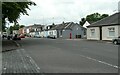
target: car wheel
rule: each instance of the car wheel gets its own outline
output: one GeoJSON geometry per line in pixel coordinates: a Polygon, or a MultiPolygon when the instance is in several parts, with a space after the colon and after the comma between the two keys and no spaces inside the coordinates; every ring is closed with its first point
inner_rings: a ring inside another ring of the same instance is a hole
{"type": "Polygon", "coordinates": [[[119,43],[115,40],[113,43],[116,45],[119,43]]]}

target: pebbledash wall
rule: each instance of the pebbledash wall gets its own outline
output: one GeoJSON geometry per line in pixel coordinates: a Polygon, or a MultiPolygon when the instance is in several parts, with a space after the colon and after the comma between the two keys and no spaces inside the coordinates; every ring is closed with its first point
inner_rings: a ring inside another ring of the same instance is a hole
{"type": "Polygon", "coordinates": [[[87,28],[87,39],[92,40],[100,40],[100,34],[99,27],[89,27],[91,28],[87,28]],[[95,29],[95,35],[93,37],[91,34],[91,29],[95,29]]]}
{"type": "MultiPolygon", "coordinates": [[[[119,35],[120,37],[120,25],[115,25],[113,26],[102,26],[102,33],[101,37],[102,35],[102,40],[111,40],[118,37],[119,35]],[[109,30],[108,29],[110,28],[115,28],[115,36],[109,36],[109,30]]],[[[99,27],[89,27],[91,28],[87,28],[87,39],[92,40],[100,40],[100,31],[99,27]],[[91,29],[95,29],[95,35],[93,37],[91,34],[91,29]]]]}
{"type": "Polygon", "coordinates": [[[103,26],[102,29],[102,40],[111,40],[118,37],[119,35],[120,37],[120,25],[116,25],[114,26],[103,26]],[[109,30],[108,29],[110,28],[115,28],[115,36],[109,36],[109,30]]]}

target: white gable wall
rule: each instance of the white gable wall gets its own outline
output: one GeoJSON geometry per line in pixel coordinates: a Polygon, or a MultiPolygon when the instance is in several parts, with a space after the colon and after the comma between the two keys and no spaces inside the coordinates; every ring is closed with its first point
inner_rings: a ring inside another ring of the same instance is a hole
{"type": "Polygon", "coordinates": [[[88,28],[86,27],[90,25],[90,24],[87,20],[84,25],[82,26],[86,28],[88,28]]]}
{"type": "Polygon", "coordinates": [[[100,40],[100,34],[99,27],[89,27],[91,28],[87,28],[87,39],[92,40],[100,40]],[[93,37],[91,34],[91,30],[94,29],[95,29],[95,35],[93,37]]]}
{"type": "Polygon", "coordinates": [[[118,37],[118,34],[120,34],[120,32],[118,32],[119,30],[117,25],[115,26],[103,26],[102,29],[102,40],[111,40],[118,37]],[[115,28],[115,36],[109,36],[109,28],[115,28]]]}

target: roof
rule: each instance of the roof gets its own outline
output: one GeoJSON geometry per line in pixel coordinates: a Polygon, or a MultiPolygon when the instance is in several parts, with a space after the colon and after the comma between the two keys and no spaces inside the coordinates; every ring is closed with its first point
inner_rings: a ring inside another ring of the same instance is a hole
{"type": "Polygon", "coordinates": [[[94,23],[94,21],[86,21],[90,24],[94,23]]]}
{"type": "Polygon", "coordinates": [[[86,26],[89,27],[93,27],[106,26],[116,25],[120,25],[120,23],[118,21],[120,18],[117,17],[120,16],[120,12],[119,12],[117,13],[116,13],[112,15],[98,21],[91,24],[92,25],[86,26]]]}
{"type": "Polygon", "coordinates": [[[73,26],[77,25],[84,29],[87,29],[83,27],[77,23],[71,22],[67,22],[65,23],[59,24],[52,28],[51,30],[61,30],[65,29],[68,30],[72,29],[73,26]]]}
{"type": "Polygon", "coordinates": [[[39,28],[44,26],[40,24],[33,24],[35,25],[26,26],[25,28],[33,27],[36,28],[36,27],[39,28]]]}
{"type": "Polygon", "coordinates": [[[73,25],[73,22],[65,22],[67,23],[58,24],[54,27],[50,30],[58,30],[67,29],[71,29],[73,25]]]}
{"type": "Polygon", "coordinates": [[[56,26],[57,25],[48,25],[46,29],[43,30],[47,31],[50,30],[56,26]],[[49,29],[47,28],[50,27],[49,29]]]}

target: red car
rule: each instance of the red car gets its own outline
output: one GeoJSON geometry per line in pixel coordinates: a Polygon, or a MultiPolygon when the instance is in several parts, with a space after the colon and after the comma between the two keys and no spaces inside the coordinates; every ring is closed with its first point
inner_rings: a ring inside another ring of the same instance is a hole
{"type": "Polygon", "coordinates": [[[25,38],[25,36],[26,35],[22,34],[18,37],[21,38],[25,38]]]}

